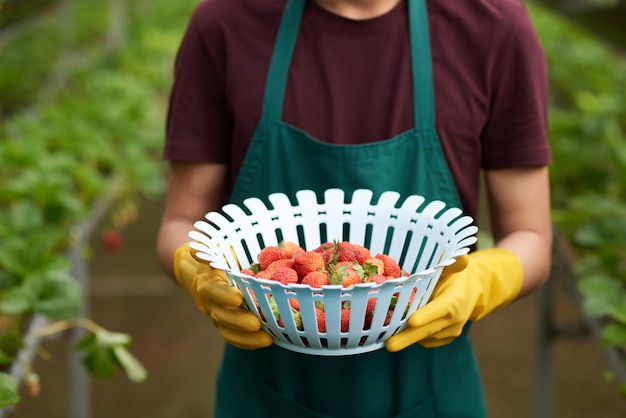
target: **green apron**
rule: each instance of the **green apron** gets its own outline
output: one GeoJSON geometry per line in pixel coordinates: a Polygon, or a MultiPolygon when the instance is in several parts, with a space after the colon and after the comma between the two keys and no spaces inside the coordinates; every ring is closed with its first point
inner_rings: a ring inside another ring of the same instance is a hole
{"type": "MultiPolygon", "coordinates": [[[[316,356],[292,352],[274,345],[260,350],[241,350],[227,344],[217,380],[216,418],[275,418],[344,417],[367,418],[416,417],[486,417],[485,405],[476,363],[466,327],[462,335],[445,347],[426,349],[417,344],[397,353],[390,353],[383,349],[353,356],[316,356]]],[[[261,118],[246,155],[231,198],[235,204],[252,195],[262,198],[273,192],[292,194],[301,189],[311,189],[319,193],[330,187],[339,187],[349,193],[358,188],[370,188],[376,195],[392,189],[403,195],[420,194],[429,199],[439,199],[460,208],[460,201],[436,134],[428,23],[425,0],[408,0],[409,13],[415,128],[390,139],[359,145],[335,145],[317,141],[305,132],[282,122],[282,107],[289,66],[306,0],[289,0],[282,17],[269,69],[261,118]],[[372,166],[389,168],[372,174],[372,166]]]]}

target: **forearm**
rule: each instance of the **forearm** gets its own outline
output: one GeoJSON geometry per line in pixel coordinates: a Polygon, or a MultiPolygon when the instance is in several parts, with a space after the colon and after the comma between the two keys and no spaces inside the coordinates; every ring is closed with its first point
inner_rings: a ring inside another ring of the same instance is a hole
{"type": "Polygon", "coordinates": [[[519,297],[529,294],[541,286],[548,278],[551,263],[552,229],[548,172],[547,167],[527,168],[487,171],[485,176],[489,198],[492,231],[494,238],[495,246],[506,249],[515,254],[521,263],[523,270],[523,281],[519,297]]]}
{"type": "Polygon", "coordinates": [[[157,239],[157,255],[167,275],[174,278],[174,256],[178,248],[189,241],[188,234],[193,228],[193,224],[204,216],[208,211],[218,209],[222,199],[227,170],[227,166],[223,164],[216,164],[185,162],[171,162],[168,171],[168,182],[165,206],[157,239]]]}

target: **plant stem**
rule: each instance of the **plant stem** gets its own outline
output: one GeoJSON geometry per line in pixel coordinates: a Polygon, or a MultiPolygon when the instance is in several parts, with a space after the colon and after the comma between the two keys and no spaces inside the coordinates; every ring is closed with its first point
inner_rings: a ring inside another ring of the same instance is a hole
{"type": "Polygon", "coordinates": [[[87,318],[78,317],[52,323],[41,327],[33,331],[29,335],[29,337],[40,338],[61,332],[71,328],[80,327],[84,328],[93,333],[104,331],[104,328],[87,318]]]}

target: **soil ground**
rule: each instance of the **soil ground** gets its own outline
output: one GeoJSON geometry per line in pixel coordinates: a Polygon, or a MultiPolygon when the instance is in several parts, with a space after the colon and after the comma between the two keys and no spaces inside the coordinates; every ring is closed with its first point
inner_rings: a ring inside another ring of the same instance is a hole
{"type": "MultiPolygon", "coordinates": [[[[140,210],[140,219],[125,231],[125,244],[118,253],[107,253],[97,239],[94,244],[95,254],[91,263],[90,303],[91,318],[109,330],[129,333],[134,337],[131,350],[151,373],[146,383],[131,384],[122,373],[109,380],[90,380],[91,417],[71,417],[67,359],[70,349],[64,337],[44,341],[41,348],[47,352],[48,360],[38,357],[33,365],[41,378],[41,394],[35,399],[25,395],[11,417],[22,418],[212,418],[213,383],[222,350],[221,343],[208,320],[198,312],[190,299],[163,275],[154,252],[156,231],[161,211],[161,201],[142,203],[140,210]]],[[[626,399],[619,398],[616,385],[606,381],[603,376],[608,366],[604,356],[596,341],[588,336],[572,339],[557,339],[550,344],[549,393],[550,407],[543,416],[536,413],[535,394],[537,372],[538,296],[532,296],[515,303],[475,324],[472,330],[477,355],[481,366],[488,405],[491,418],[626,418],[626,399]]],[[[565,292],[557,291],[552,301],[560,321],[576,325],[581,323],[580,314],[565,292]]]]}

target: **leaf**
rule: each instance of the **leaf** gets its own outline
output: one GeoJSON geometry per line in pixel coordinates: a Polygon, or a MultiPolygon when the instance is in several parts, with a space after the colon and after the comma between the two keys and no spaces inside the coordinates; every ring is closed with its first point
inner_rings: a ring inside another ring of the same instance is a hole
{"type": "Polygon", "coordinates": [[[83,363],[89,373],[98,378],[104,379],[114,376],[117,370],[116,363],[107,351],[92,347],[92,349],[86,352],[83,359],[83,363]]]}
{"type": "Polygon", "coordinates": [[[96,347],[96,336],[95,334],[90,332],[91,333],[86,333],[83,337],[83,338],[78,341],[75,346],[75,349],[79,351],[88,351],[96,347]]]}
{"type": "Polygon", "coordinates": [[[113,353],[119,364],[126,373],[131,382],[138,383],[145,381],[147,377],[147,371],[143,366],[125,347],[119,346],[115,346],[113,349],[113,353]]]}
{"type": "Polygon", "coordinates": [[[0,350],[0,365],[6,365],[11,364],[14,359],[12,356],[7,355],[4,351],[0,350]]]}
{"type": "Polygon", "coordinates": [[[603,236],[601,230],[596,225],[590,224],[584,224],[575,232],[574,239],[577,244],[584,247],[594,247],[600,245],[603,241],[603,236]]]}
{"type": "Polygon", "coordinates": [[[116,346],[124,346],[130,344],[131,340],[130,335],[123,333],[106,331],[105,329],[100,331],[96,332],[96,344],[101,347],[107,349],[112,348],[116,346]]]}
{"type": "Polygon", "coordinates": [[[626,345],[626,325],[621,323],[613,322],[606,325],[602,332],[601,339],[602,346],[607,347],[622,347],[626,345]]]}
{"type": "Polygon", "coordinates": [[[606,315],[610,313],[612,309],[622,304],[624,300],[624,292],[623,285],[618,281],[612,278],[604,276],[597,276],[583,279],[579,283],[579,289],[584,297],[583,306],[584,311],[589,315],[594,317],[598,317],[606,315]]]}
{"type": "Polygon", "coordinates": [[[1,294],[0,295],[0,312],[7,314],[17,315],[26,313],[33,309],[34,299],[34,295],[26,288],[24,286],[11,288],[1,294]]]}
{"type": "Polygon", "coordinates": [[[19,400],[19,396],[17,392],[17,381],[13,377],[8,374],[0,372],[0,407],[18,404],[17,403],[19,400]]]}
{"type": "Polygon", "coordinates": [[[131,337],[127,334],[116,332],[112,332],[102,329],[93,333],[89,333],[78,342],[76,346],[77,350],[85,352],[85,356],[83,361],[89,372],[93,375],[100,378],[108,378],[113,376],[119,367],[123,370],[131,381],[137,383],[144,381],[147,377],[147,373],[145,369],[141,364],[125,347],[131,343],[131,337]]]}
{"type": "Polygon", "coordinates": [[[618,306],[617,306],[613,308],[610,312],[610,316],[615,320],[621,322],[621,323],[626,325],[626,304],[618,306]]]}
{"type": "Polygon", "coordinates": [[[39,313],[49,318],[57,320],[66,319],[76,314],[79,310],[82,302],[78,283],[67,273],[61,272],[53,272],[46,276],[29,278],[24,284],[35,297],[34,304],[34,310],[39,313]]]}
{"type": "Polygon", "coordinates": [[[107,346],[103,347],[99,342],[96,334],[92,333],[87,333],[75,346],[75,350],[84,352],[83,363],[89,373],[94,376],[100,378],[108,378],[113,376],[116,371],[116,364],[109,354],[107,346]]]}

